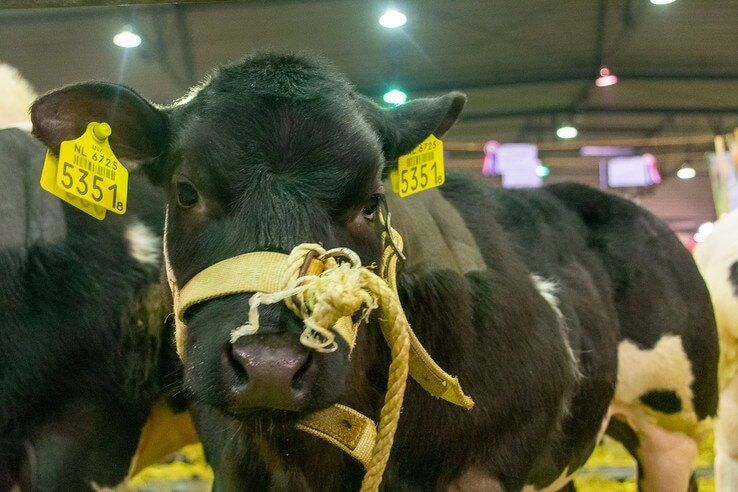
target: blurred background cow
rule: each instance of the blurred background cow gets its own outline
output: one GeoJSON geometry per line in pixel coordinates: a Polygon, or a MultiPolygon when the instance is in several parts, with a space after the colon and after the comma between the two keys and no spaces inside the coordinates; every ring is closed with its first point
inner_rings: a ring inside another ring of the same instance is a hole
{"type": "Polygon", "coordinates": [[[102,223],[44,192],[38,184],[46,149],[25,131],[31,129],[27,112],[36,94],[12,67],[0,64],[0,236],[0,418],[0,490],[7,490],[17,483],[25,490],[91,490],[92,484],[115,485],[125,476],[143,424],[154,400],[176,376],[176,367],[167,356],[172,353],[163,326],[164,315],[158,286],[162,219],[162,195],[142,178],[131,175],[131,209],[124,217],[111,214],[102,223]]]}

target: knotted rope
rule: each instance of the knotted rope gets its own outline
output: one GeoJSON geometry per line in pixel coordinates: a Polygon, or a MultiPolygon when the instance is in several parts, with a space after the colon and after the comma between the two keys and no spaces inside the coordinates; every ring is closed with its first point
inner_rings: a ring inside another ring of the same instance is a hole
{"type": "Polygon", "coordinates": [[[355,331],[374,309],[380,310],[380,325],[391,352],[387,389],[379,420],[376,440],[361,488],[362,492],[377,491],[389,458],[400,415],[409,370],[410,328],[397,296],[387,282],[369,269],[362,266],[356,253],[346,248],[339,248],[327,251],[319,244],[303,244],[294,248],[289,256],[283,278],[285,287],[280,291],[269,293],[256,293],[249,300],[249,322],[231,333],[234,340],[241,336],[256,333],[259,328],[258,306],[282,301],[299,317],[303,319],[305,328],[301,336],[301,343],[318,351],[331,351],[336,349],[335,335],[332,329],[343,318],[350,318],[360,313],[358,321],[352,324],[355,331]],[[316,253],[323,266],[322,273],[301,276],[300,272],[316,253]],[[340,257],[349,261],[339,262],[340,257]]]}

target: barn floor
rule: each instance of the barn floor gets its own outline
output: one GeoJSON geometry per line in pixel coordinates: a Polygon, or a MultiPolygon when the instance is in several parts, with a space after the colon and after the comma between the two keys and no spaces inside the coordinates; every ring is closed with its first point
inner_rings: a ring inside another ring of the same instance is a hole
{"type": "MultiPolygon", "coordinates": [[[[130,485],[131,490],[138,492],[209,492],[212,478],[212,472],[203,460],[202,449],[198,444],[183,449],[170,463],[147,468],[134,478],[130,485]]],[[[635,482],[635,463],[620,444],[606,437],[603,444],[599,446],[584,468],[580,471],[575,480],[577,491],[582,492],[635,492],[637,488],[635,482]]],[[[713,443],[712,436],[709,436],[702,445],[698,462],[698,473],[699,491],[704,492],[714,492],[714,482],[712,477],[713,443]]]]}

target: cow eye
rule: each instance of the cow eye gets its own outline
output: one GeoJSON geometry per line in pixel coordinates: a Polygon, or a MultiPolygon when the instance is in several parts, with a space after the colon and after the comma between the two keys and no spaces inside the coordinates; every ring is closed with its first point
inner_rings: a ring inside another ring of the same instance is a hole
{"type": "Polygon", "coordinates": [[[362,209],[362,213],[367,220],[373,220],[375,216],[376,211],[380,205],[381,197],[378,193],[371,196],[362,209]]]}
{"type": "Polygon", "coordinates": [[[194,206],[198,201],[199,197],[198,193],[192,184],[188,182],[184,181],[180,181],[176,183],[177,191],[177,197],[178,203],[181,207],[186,208],[194,206]]]}

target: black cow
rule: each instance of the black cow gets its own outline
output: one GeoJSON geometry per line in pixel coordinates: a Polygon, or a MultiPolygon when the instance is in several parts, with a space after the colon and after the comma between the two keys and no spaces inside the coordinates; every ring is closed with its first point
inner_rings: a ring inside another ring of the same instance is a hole
{"type": "Polygon", "coordinates": [[[125,477],[143,424],[153,402],[176,377],[176,357],[168,342],[171,334],[162,334],[164,314],[158,282],[163,214],[161,193],[144,177],[131,175],[130,211],[123,217],[110,214],[102,223],[42,191],[39,182],[45,149],[33,137],[18,129],[0,130],[0,171],[2,178],[2,247],[0,251],[0,490],[5,491],[17,484],[24,490],[91,490],[93,484],[113,486],[125,477]]]}
{"type": "MultiPolygon", "coordinates": [[[[410,382],[384,486],[387,490],[485,490],[560,487],[587,458],[605,427],[637,457],[646,490],[686,490],[690,482],[701,424],[716,411],[717,334],[706,289],[688,253],[661,221],[628,201],[579,185],[553,185],[537,191],[494,190],[465,175],[450,172],[443,187],[402,200],[387,193],[393,223],[407,243],[407,258],[398,277],[401,300],[418,337],[441,366],[458,378],[477,404],[470,412],[436,400],[410,382]]],[[[70,86],[42,97],[33,107],[34,133],[53,149],[81,133],[88,121],[109,121],[114,131],[113,147],[121,158],[139,159],[154,181],[167,190],[169,259],[180,286],[213,263],[250,251],[288,252],[303,241],[354,249],[365,264],[377,263],[382,250],[377,210],[387,185],[384,181],[397,159],[431,134],[441,137],[457,119],[466,98],[460,93],[413,101],[394,108],[381,108],[357,93],[347,80],[324,62],[304,56],[259,54],[218,70],[209,81],[170,108],[156,108],[128,88],[99,82],[70,86]]],[[[210,300],[188,311],[184,380],[193,397],[192,406],[208,459],[215,469],[215,490],[356,490],[363,476],[361,466],[328,444],[293,429],[301,415],[340,402],[376,418],[387,375],[388,351],[373,319],[362,328],[350,359],[346,343],[333,353],[311,352],[299,343],[302,322],[281,304],[262,308],[260,333],[231,340],[231,332],[246,321],[248,293],[210,300]]]]}

